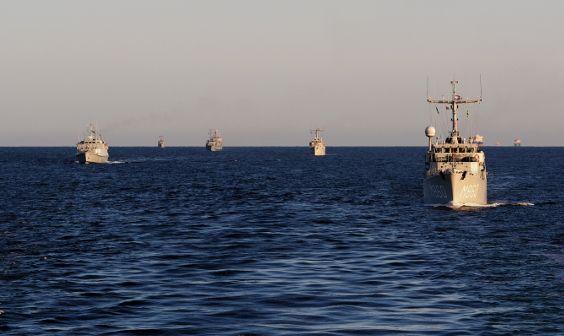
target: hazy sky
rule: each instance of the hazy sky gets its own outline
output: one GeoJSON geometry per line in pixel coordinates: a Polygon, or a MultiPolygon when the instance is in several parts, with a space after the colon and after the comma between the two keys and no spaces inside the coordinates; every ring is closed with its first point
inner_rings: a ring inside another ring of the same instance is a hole
{"type": "Polygon", "coordinates": [[[227,145],[306,145],[310,127],[323,127],[328,145],[425,145],[424,129],[435,109],[425,102],[427,76],[433,96],[447,93],[453,75],[462,82],[461,93],[468,96],[480,95],[479,75],[483,77],[484,103],[470,111],[475,117],[471,126],[486,137],[489,143],[497,141],[508,144],[519,135],[526,145],[564,145],[564,105],[561,98],[564,91],[564,1],[474,1],[278,0],[88,0],[0,0],[0,146],[25,145],[73,145],[89,121],[96,121],[111,145],[155,145],[158,135],[164,135],[170,145],[202,145],[209,128],[221,128],[227,145]]]}

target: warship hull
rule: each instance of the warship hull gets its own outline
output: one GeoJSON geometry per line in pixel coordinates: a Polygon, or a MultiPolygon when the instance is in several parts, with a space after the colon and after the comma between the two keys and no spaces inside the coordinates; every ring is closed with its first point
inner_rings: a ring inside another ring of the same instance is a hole
{"type": "Polygon", "coordinates": [[[88,164],[93,163],[100,164],[107,163],[108,161],[108,155],[102,155],[94,153],[88,152],[84,152],[82,153],[78,153],[76,156],[78,162],[82,164],[88,164]]]}
{"type": "Polygon", "coordinates": [[[424,179],[424,202],[427,204],[438,205],[461,206],[479,206],[487,204],[487,177],[481,173],[475,174],[465,174],[462,172],[446,173],[428,176],[424,179]]]}
{"type": "Polygon", "coordinates": [[[222,146],[212,145],[206,145],[206,149],[213,152],[220,151],[222,150],[222,146]]]}
{"type": "Polygon", "coordinates": [[[311,148],[312,152],[314,156],[324,156],[326,153],[325,146],[323,145],[316,145],[312,147],[311,148]]]}

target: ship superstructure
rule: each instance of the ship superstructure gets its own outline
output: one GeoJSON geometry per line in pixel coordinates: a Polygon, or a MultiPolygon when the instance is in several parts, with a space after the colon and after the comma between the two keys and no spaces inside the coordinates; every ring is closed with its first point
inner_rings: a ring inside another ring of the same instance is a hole
{"type": "Polygon", "coordinates": [[[466,139],[460,136],[458,124],[458,105],[480,103],[483,97],[467,99],[461,97],[456,91],[457,80],[451,81],[452,89],[452,97],[445,99],[435,99],[427,96],[427,102],[435,104],[446,104],[451,113],[452,129],[444,141],[435,138],[436,132],[434,127],[430,126],[426,128],[425,132],[428,139],[428,150],[426,154],[426,172],[424,182],[424,203],[460,206],[487,205],[487,172],[485,162],[485,154],[480,148],[480,143],[471,137],[466,139]]]}
{"type": "Polygon", "coordinates": [[[210,150],[211,151],[221,151],[223,148],[223,139],[220,134],[218,129],[213,129],[209,131],[209,137],[207,141],[206,142],[206,149],[210,150]]]}
{"type": "Polygon", "coordinates": [[[76,156],[79,163],[89,164],[90,163],[107,163],[109,155],[108,152],[109,147],[93,124],[90,124],[88,128],[85,136],[83,140],[77,143],[77,152],[76,156]]]}
{"type": "Polygon", "coordinates": [[[323,130],[322,130],[318,128],[317,129],[311,130],[312,135],[314,136],[310,142],[309,141],[309,146],[314,156],[324,156],[326,153],[326,147],[324,143],[323,139],[320,134],[323,130]]]}
{"type": "Polygon", "coordinates": [[[163,136],[159,136],[158,142],[157,143],[157,147],[160,148],[165,148],[166,144],[163,136]]]}

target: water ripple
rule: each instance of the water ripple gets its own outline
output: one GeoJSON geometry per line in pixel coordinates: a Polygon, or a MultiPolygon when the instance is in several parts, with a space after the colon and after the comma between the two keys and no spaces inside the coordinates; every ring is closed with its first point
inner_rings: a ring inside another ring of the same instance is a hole
{"type": "Polygon", "coordinates": [[[421,203],[421,148],[331,148],[333,155],[314,159],[302,148],[226,148],[222,153],[210,153],[198,148],[114,148],[111,152],[113,165],[83,166],[66,162],[73,149],[0,148],[0,180],[2,184],[0,221],[0,332],[4,335],[44,334],[73,335],[172,335],[184,334],[227,335],[349,335],[402,334],[455,335],[562,334],[564,203],[562,174],[544,174],[564,153],[562,149],[535,150],[534,155],[513,155],[510,148],[489,148],[490,196],[496,206],[478,209],[428,208],[421,203]]]}

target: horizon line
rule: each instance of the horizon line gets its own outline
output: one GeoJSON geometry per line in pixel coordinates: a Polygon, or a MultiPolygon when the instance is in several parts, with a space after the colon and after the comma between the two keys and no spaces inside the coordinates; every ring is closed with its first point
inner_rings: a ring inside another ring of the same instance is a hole
{"type": "MultiPolygon", "coordinates": [[[[335,145],[331,146],[325,146],[331,148],[363,148],[388,147],[386,148],[395,147],[397,148],[402,147],[410,147],[414,148],[423,147],[427,148],[427,145],[335,145]]],[[[263,146],[257,145],[233,145],[229,146],[224,146],[224,148],[310,148],[306,145],[267,145],[263,146]]],[[[557,148],[564,147],[564,145],[523,145],[519,146],[509,145],[485,145],[480,148],[500,148],[498,147],[506,148],[522,147],[540,148],[538,147],[547,148],[557,148]]],[[[57,145],[48,146],[42,145],[9,145],[11,146],[0,145],[0,148],[74,148],[77,146],[57,145]]],[[[155,145],[116,145],[109,148],[160,148],[155,145]]],[[[205,146],[199,145],[168,145],[160,149],[173,148],[201,148],[205,149],[205,146]]]]}

